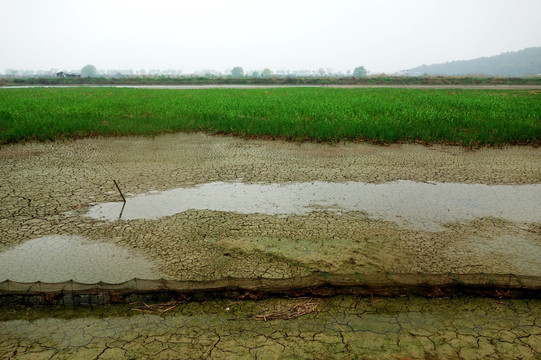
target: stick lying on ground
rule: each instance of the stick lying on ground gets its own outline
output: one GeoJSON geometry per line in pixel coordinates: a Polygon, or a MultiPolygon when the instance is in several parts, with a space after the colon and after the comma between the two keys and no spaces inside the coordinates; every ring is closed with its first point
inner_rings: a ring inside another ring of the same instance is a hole
{"type": "Polygon", "coordinates": [[[256,319],[265,321],[275,319],[283,319],[288,320],[297,318],[303,315],[309,314],[315,311],[317,311],[320,304],[318,301],[312,301],[311,299],[306,301],[298,303],[290,307],[283,307],[276,309],[272,312],[255,315],[256,319]]]}
{"type": "Polygon", "coordinates": [[[126,202],[126,200],[121,191],[116,181],[117,180],[113,180],[114,183],[122,198],[124,203],[126,202]]]}

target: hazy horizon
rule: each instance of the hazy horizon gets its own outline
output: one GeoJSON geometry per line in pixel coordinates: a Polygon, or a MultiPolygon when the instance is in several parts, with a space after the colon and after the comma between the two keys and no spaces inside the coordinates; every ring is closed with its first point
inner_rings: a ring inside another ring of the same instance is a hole
{"type": "Polygon", "coordinates": [[[429,0],[401,1],[397,0],[369,1],[339,0],[331,3],[320,1],[262,1],[255,3],[246,0],[224,1],[210,0],[194,2],[157,0],[152,2],[136,1],[83,1],[55,0],[45,2],[34,0],[21,0],[3,2],[4,17],[0,25],[0,42],[3,52],[0,62],[0,74],[7,69],[26,70],[79,70],[87,64],[94,64],[98,69],[139,70],[166,69],[179,70],[186,74],[209,69],[223,73],[238,65],[246,71],[268,68],[275,72],[281,70],[316,70],[321,68],[344,73],[362,65],[372,73],[392,73],[421,65],[479,58],[541,45],[541,22],[537,20],[541,10],[541,0],[494,1],[484,0],[433,1],[429,0]]]}

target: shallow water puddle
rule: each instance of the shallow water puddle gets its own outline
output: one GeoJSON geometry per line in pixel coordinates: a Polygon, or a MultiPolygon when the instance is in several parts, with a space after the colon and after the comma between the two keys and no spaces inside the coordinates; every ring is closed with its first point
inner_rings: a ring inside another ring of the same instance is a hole
{"type": "Polygon", "coordinates": [[[364,212],[371,217],[395,222],[409,228],[438,231],[443,229],[440,225],[449,222],[473,220],[482,217],[492,217],[521,222],[541,222],[541,184],[529,185],[493,185],[449,183],[424,183],[405,181],[376,184],[357,182],[335,183],[316,181],[315,182],[274,184],[247,184],[240,182],[213,182],[189,188],[183,188],[137,195],[128,198],[126,204],[119,202],[103,203],[92,206],[86,215],[96,219],[116,220],[153,219],[169,216],[192,209],[234,212],[248,214],[260,213],[272,215],[287,215],[294,214],[303,215],[315,210],[352,211],[364,212]]]}
{"type": "Polygon", "coordinates": [[[46,282],[59,282],[72,280],[84,283],[93,283],[101,281],[111,283],[118,283],[136,278],[153,279],[160,279],[152,263],[133,252],[113,244],[90,242],[78,236],[56,236],[47,236],[28,241],[9,250],[0,253],[0,281],[8,280],[23,282],[41,281],[46,282]]]}

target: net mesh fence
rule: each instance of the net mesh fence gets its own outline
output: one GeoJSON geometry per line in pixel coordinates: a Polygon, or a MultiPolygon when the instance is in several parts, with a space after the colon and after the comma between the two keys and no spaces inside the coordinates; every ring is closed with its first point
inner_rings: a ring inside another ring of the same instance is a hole
{"type": "Polygon", "coordinates": [[[462,292],[490,294],[497,296],[512,291],[519,294],[522,292],[537,296],[541,295],[541,277],[506,274],[488,274],[484,273],[466,274],[394,274],[390,273],[352,274],[313,273],[309,276],[279,279],[271,278],[237,278],[229,277],[213,280],[202,281],[152,280],[135,278],[125,282],[113,284],[102,282],[89,284],[72,281],[54,283],[38,282],[25,283],[6,280],[0,283],[0,295],[28,296],[51,295],[119,294],[124,295],[174,292],[175,293],[203,294],[207,293],[220,294],[244,292],[262,294],[320,295],[346,293],[360,294],[393,295],[401,294],[444,295],[451,293],[462,292]]]}

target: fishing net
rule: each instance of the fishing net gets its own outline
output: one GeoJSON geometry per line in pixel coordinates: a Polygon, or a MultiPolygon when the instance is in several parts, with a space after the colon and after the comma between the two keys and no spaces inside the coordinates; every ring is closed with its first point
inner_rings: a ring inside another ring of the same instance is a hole
{"type": "Polygon", "coordinates": [[[32,297],[44,299],[53,302],[59,299],[65,300],[83,296],[99,297],[102,302],[122,301],[132,295],[147,295],[172,294],[176,296],[204,298],[213,297],[260,298],[268,296],[327,296],[341,294],[389,296],[410,295],[418,295],[440,297],[470,294],[497,297],[539,297],[541,293],[541,276],[522,276],[510,274],[488,274],[484,273],[466,274],[395,274],[391,273],[353,274],[335,274],[318,272],[303,277],[279,279],[265,278],[236,278],[230,277],[205,281],[189,281],[133,279],[125,282],[114,284],[102,282],[88,284],[72,281],[54,283],[36,282],[26,283],[7,280],[0,283],[0,297],[27,298],[32,297]]]}

